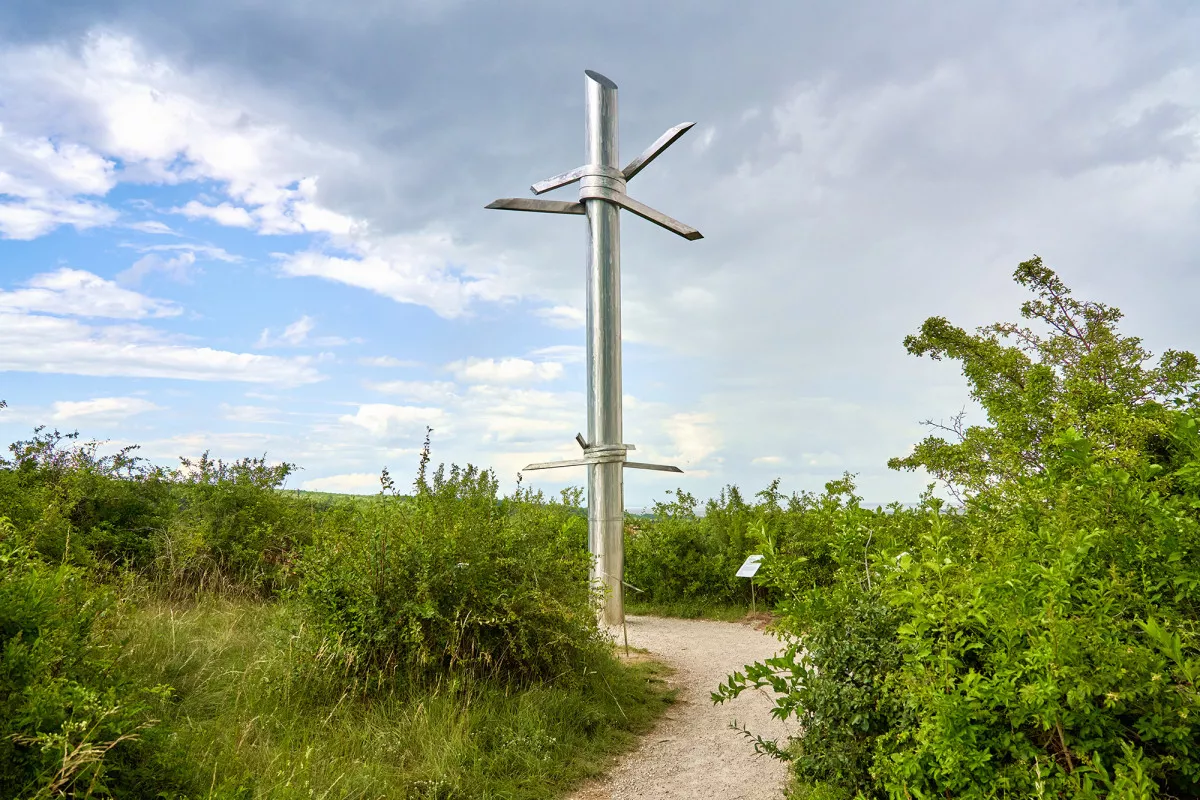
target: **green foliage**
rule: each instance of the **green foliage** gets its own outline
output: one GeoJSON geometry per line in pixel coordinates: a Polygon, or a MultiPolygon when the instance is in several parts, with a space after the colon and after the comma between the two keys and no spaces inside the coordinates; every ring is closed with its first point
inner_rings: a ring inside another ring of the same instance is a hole
{"type": "Polygon", "coordinates": [[[803,548],[785,551],[775,531],[762,572],[781,597],[782,627],[794,643],[781,657],[734,675],[713,696],[718,703],[756,685],[777,691],[776,714],[801,719],[805,735],[787,743],[759,741],[760,750],[791,760],[801,796],[852,798],[989,797],[1163,798],[1200,796],[1200,766],[1197,682],[1200,672],[1200,448],[1196,358],[1170,351],[1151,369],[1138,341],[1116,333],[1119,310],[1073,300],[1062,282],[1036,258],[1017,269],[1017,280],[1037,294],[1021,311],[1052,328],[1048,339],[1012,325],[993,325],[971,336],[935,317],[905,343],[911,353],[958,359],[991,425],[965,428],[955,420],[955,444],[931,436],[895,468],[924,467],[960,494],[964,507],[949,512],[927,493],[919,509],[864,513],[850,495],[845,504],[808,507],[803,548]]]}
{"type": "Polygon", "coordinates": [[[1165,499],[1118,468],[1092,458],[1063,473],[1021,482],[1026,496],[1005,516],[1007,535],[982,544],[977,558],[952,541],[936,516],[917,554],[902,557],[899,570],[888,576],[882,597],[905,616],[896,636],[906,663],[887,678],[888,692],[905,703],[910,723],[890,733],[878,749],[877,774],[884,784],[979,797],[978,786],[1029,797],[1039,791],[1081,797],[1108,792],[1107,768],[1128,771],[1134,763],[1168,796],[1191,796],[1200,790],[1200,758],[1193,748],[1200,735],[1194,674],[1200,604],[1200,526],[1176,498],[1165,499]]]}
{"type": "Polygon", "coordinates": [[[239,590],[270,594],[287,584],[292,561],[302,547],[311,542],[311,529],[316,522],[313,504],[278,490],[296,467],[290,463],[268,464],[265,456],[234,461],[211,460],[205,452],[197,462],[182,458],[182,468],[172,473],[172,490],[179,507],[157,543],[156,574],[176,586],[205,589],[239,590]]]}
{"type": "Polygon", "coordinates": [[[656,503],[652,518],[631,520],[626,529],[626,581],[635,588],[629,596],[635,607],[669,611],[674,616],[710,616],[740,607],[744,616],[749,600],[749,581],[735,574],[748,555],[762,554],[768,557],[754,582],[763,608],[795,602],[798,594],[833,585],[838,564],[844,561],[862,563],[877,541],[872,541],[878,519],[891,519],[907,531],[905,541],[915,541],[912,516],[862,508],[850,474],[826,484],[823,494],[804,492],[783,496],[777,479],[747,502],[736,485],[728,487],[707,503],[703,516],[696,513],[697,500],[689,494],[678,490],[673,500],[656,503]]]}
{"type": "Polygon", "coordinates": [[[293,603],[202,595],[187,603],[146,598],[128,622],[129,634],[121,665],[150,682],[170,682],[176,692],[159,710],[188,764],[190,781],[198,797],[290,800],[305,798],[501,798],[549,800],[604,769],[611,754],[629,748],[667,706],[671,695],[654,664],[622,665],[607,657],[595,660],[569,685],[538,684],[521,690],[464,676],[364,698],[353,696],[317,697],[310,691],[311,671],[295,667],[312,654],[296,644],[305,631],[303,609],[293,603]]]}
{"type": "Polygon", "coordinates": [[[76,444],[77,435],[37,430],[0,465],[0,797],[220,798],[346,796],[547,798],[601,769],[608,753],[629,746],[671,699],[655,665],[620,666],[600,638],[587,579],[586,524],[577,490],[553,502],[527,490],[499,500],[493,475],[470,467],[426,474],[425,452],[415,495],[344,499],[280,491],[292,465],[270,465],[263,457],[226,463],[204,457],[172,471],[150,468],[129,449],[101,457],[99,443],[76,444]]]}
{"type": "Polygon", "coordinates": [[[696,498],[679,490],[672,500],[654,503],[653,518],[632,520],[626,526],[625,557],[625,581],[642,591],[634,593],[639,601],[654,604],[673,602],[692,607],[728,603],[740,598],[733,575],[744,556],[744,533],[748,509],[735,488],[713,505],[719,516],[697,516],[696,498]]]}
{"type": "Polygon", "coordinates": [[[116,611],[113,593],[89,586],[78,569],[67,565],[50,566],[39,558],[27,537],[19,534],[7,519],[0,517],[0,796],[16,798],[71,797],[171,797],[182,787],[178,762],[171,757],[170,743],[147,712],[159,702],[165,688],[139,684],[114,667],[103,627],[116,611]]]}
{"type": "Polygon", "coordinates": [[[1042,323],[1049,335],[1012,323],[992,324],[970,335],[941,317],[928,318],[919,334],[905,337],[905,348],[914,355],[960,360],[973,399],[984,407],[990,425],[963,427],[961,415],[948,430],[958,440],[952,443],[933,435],[917,445],[912,455],[891,460],[888,465],[900,469],[923,468],[953,488],[971,493],[1044,470],[1054,436],[1072,427],[1115,463],[1128,467],[1160,445],[1167,429],[1166,405],[1192,397],[1200,390],[1200,366],[1192,353],[1167,350],[1153,367],[1148,366],[1151,357],[1138,338],[1118,334],[1121,311],[1096,302],[1078,302],[1057,275],[1036,257],[1020,265],[1013,277],[1037,296],[1021,306],[1021,317],[1042,323]]]}
{"type": "Polygon", "coordinates": [[[310,540],[316,514],[333,517],[342,504],[291,495],[278,489],[295,468],[291,464],[270,465],[265,458],[245,458],[229,463],[203,456],[195,462],[184,458],[179,469],[170,471],[151,466],[136,455],[136,445],[100,456],[101,442],[77,443],[78,434],[36,428],[31,439],[10,445],[11,459],[0,459],[0,512],[32,534],[37,551],[50,560],[65,560],[94,572],[112,573],[126,567],[181,591],[212,589],[270,594],[288,583],[292,557],[310,540]]]}
{"type": "Polygon", "coordinates": [[[146,569],[154,558],[153,533],[163,527],[171,513],[170,489],[163,471],[149,468],[135,454],[137,447],[127,447],[105,457],[98,454],[100,442],[75,443],[79,433],[66,434],[37,427],[31,439],[10,445],[11,460],[0,458],[0,511],[22,529],[32,532],[37,550],[50,559],[65,559],[87,567],[108,567],[123,564],[146,569]]]}
{"type": "Polygon", "coordinates": [[[832,797],[850,797],[871,787],[870,769],[877,737],[893,728],[901,708],[885,691],[881,681],[902,662],[902,654],[895,637],[902,614],[881,599],[881,576],[895,566],[895,554],[912,548],[927,510],[895,507],[886,512],[861,509],[850,478],[830,482],[821,496],[804,495],[792,499],[790,512],[779,515],[787,537],[769,537],[760,575],[779,596],[780,628],[791,643],[779,656],[732,675],[713,695],[714,702],[724,702],[750,687],[771,688],[777,695],[773,714],[780,718],[797,717],[805,734],[789,744],[757,739],[758,750],[792,762],[794,773],[804,781],[829,789],[832,797]]]}
{"type": "Polygon", "coordinates": [[[600,642],[588,581],[589,557],[585,549],[586,523],[577,506],[578,495],[552,503],[526,491],[500,502],[493,474],[470,467],[437,470],[428,483],[422,468],[414,498],[381,496],[362,508],[355,527],[321,531],[300,562],[299,594],[331,669],[376,683],[458,673],[526,683],[571,675],[573,666],[589,662],[600,642]]]}

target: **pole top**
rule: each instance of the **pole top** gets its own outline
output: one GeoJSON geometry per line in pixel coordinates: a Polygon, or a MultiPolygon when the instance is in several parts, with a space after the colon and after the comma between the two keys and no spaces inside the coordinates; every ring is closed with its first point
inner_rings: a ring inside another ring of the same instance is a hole
{"type": "Polygon", "coordinates": [[[612,80],[597,72],[589,69],[590,70],[585,70],[585,76],[606,88],[615,91],[618,87],[612,80]]]}

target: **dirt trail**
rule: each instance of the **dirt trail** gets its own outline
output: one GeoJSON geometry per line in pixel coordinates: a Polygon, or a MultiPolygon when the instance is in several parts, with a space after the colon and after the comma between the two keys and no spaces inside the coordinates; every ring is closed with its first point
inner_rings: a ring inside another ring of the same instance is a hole
{"type": "Polygon", "coordinates": [[[779,640],[746,624],[631,616],[627,618],[629,646],[648,649],[654,658],[672,666],[676,671],[669,683],[679,689],[678,700],[635,750],[625,755],[603,779],[590,783],[571,796],[572,800],[608,800],[677,798],[691,800],[737,800],[782,799],[787,767],[780,761],[754,754],[752,742],[728,726],[732,719],[765,737],[783,738],[792,727],[769,716],[771,701],[764,692],[748,691],[734,701],[714,706],[709,695],[731,673],[749,663],[769,658],[782,648],[779,640]]]}

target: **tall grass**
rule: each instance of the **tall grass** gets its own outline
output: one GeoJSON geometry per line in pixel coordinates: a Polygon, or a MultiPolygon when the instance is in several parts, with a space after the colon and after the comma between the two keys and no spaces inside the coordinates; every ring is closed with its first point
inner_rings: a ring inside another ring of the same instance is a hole
{"type": "Polygon", "coordinates": [[[622,665],[606,657],[580,667],[580,679],[569,686],[542,684],[514,690],[461,675],[416,684],[398,683],[395,691],[376,693],[369,699],[347,693],[335,698],[308,691],[296,662],[302,658],[303,623],[293,605],[205,595],[187,604],[144,598],[130,614],[121,662],[151,683],[170,683],[176,694],[159,710],[164,724],[174,732],[183,760],[194,766],[193,780],[204,798],[414,798],[444,800],[455,798],[549,798],[603,769],[612,753],[628,747],[673,698],[662,679],[664,668],[651,663],[622,665]]]}

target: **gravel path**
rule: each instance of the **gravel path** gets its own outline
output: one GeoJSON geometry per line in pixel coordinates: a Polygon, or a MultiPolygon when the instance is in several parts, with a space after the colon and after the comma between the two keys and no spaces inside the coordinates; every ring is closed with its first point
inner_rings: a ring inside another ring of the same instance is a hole
{"type": "Polygon", "coordinates": [[[728,726],[732,719],[765,737],[783,738],[792,727],[769,716],[771,701],[765,692],[747,691],[734,701],[714,706],[709,694],[731,674],[749,663],[769,658],[782,648],[778,639],[746,624],[631,616],[627,618],[629,646],[648,649],[653,657],[676,669],[669,683],[680,690],[677,701],[635,750],[622,757],[607,777],[589,784],[571,796],[573,800],[608,800],[677,798],[691,800],[782,800],[787,767],[778,760],[754,754],[752,742],[728,726]]]}

